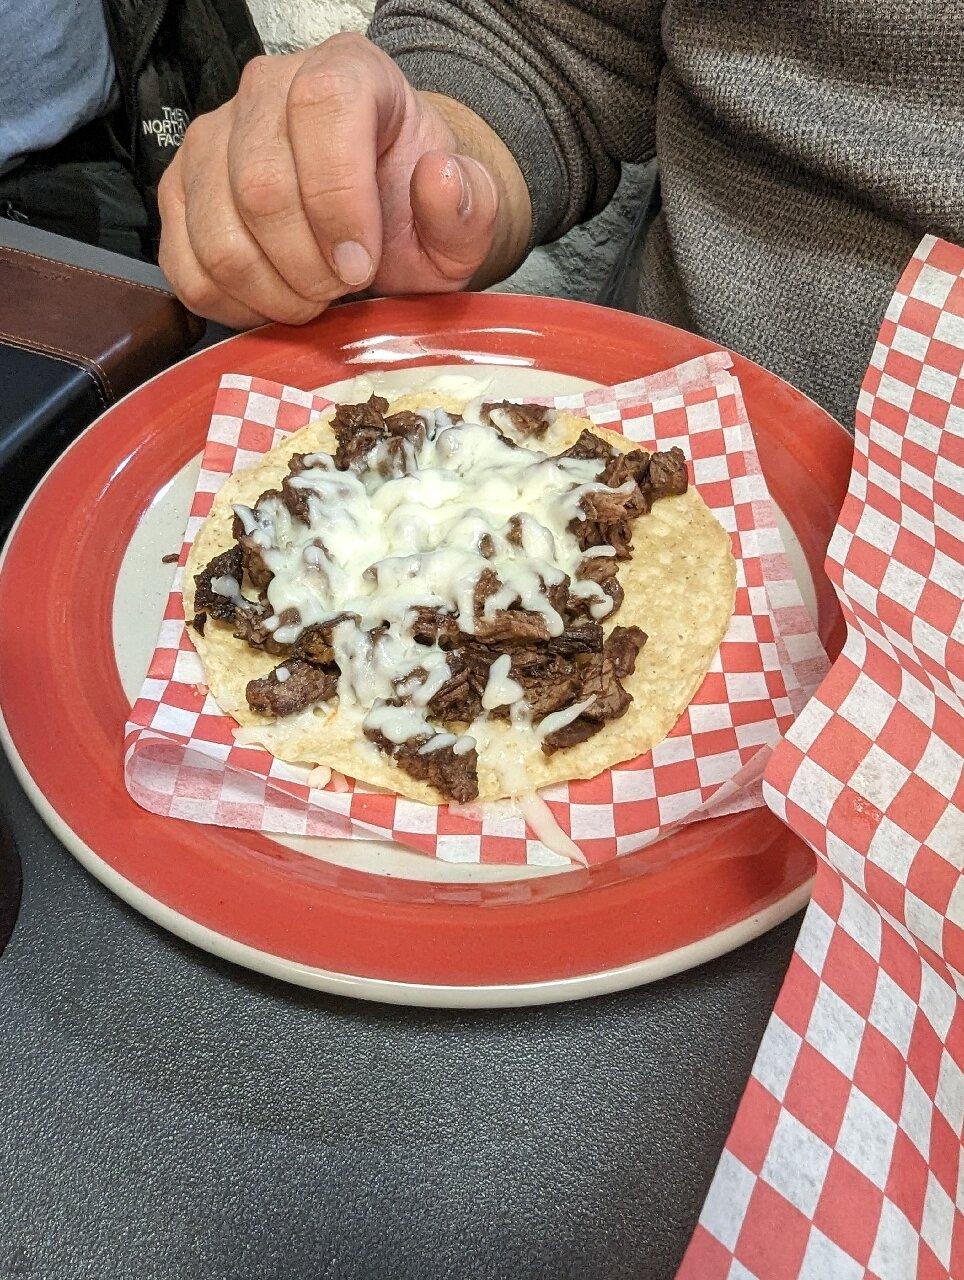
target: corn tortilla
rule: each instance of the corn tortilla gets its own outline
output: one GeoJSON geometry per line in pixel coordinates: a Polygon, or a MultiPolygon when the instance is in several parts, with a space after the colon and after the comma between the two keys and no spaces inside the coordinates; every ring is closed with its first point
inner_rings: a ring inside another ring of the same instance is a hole
{"type": "MultiPolygon", "coordinates": [[[[634,700],[625,714],[583,743],[545,757],[537,739],[499,721],[488,721],[478,741],[479,801],[494,800],[573,779],[593,777],[617,763],[640,756],[666,737],[698,690],[726,630],[733,610],[736,574],[728,536],[692,485],[685,495],[657,500],[651,512],[633,523],[633,559],[621,564],[617,573],[626,597],[615,615],[602,623],[606,634],[615,625],[638,625],[649,635],[632,674],[621,681],[634,700]]],[[[233,636],[229,626],[210,620],[201,636],[190,626],[187,631],[200,656],[210,690],[219,706],[280,760],[325,765],[360,780],[432,805],[446,802],[431,785],[412,778],[362,736],[361,713],[342,711],[338,700],[277,721],[252,712],[244,697],[249,680],[268,674],[282,659],[253,649],[233,636]]],[[[231,475],[216,496],[209,516],[197,534],[186,565],[184,593],[185,618],[194,617],[194,578],[213,557],[232,547],[233,503],[252,505],[265,489],[279,488],[293,453],[334,452],[338,444],[329,425],[331,412],[287,438],[255,466],[231,475]]],[[[570,413],[560,413],[544,443],[553,454],[563,451],[587,428],[624,452],[638,444],[570,413]]],[[[464,404],[450,396],[424,392],[395,398],[388,411],[438,407],[457,413],[464,404]]]]}

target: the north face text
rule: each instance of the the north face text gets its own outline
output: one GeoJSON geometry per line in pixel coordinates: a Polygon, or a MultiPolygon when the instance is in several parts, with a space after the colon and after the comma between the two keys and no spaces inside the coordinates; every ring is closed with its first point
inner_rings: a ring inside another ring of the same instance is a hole
{"type": "Polygon", "coordinates": [[[180,144],[189,123],[188,114],[181,108],[161,106],[162,116],[151,119],[145,119],[141,121],[143,133],[152,136],[159,147],[176,149],[180,144]]]}

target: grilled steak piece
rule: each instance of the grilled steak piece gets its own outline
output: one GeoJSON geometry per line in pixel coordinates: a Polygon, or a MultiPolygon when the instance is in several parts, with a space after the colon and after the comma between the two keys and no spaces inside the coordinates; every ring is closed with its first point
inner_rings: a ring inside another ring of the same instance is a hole
{"type": "MultiPolygon", "coordinates": [[[[582,561],[577,571],[577,578],[581,580],[593,580],[609,596],[612,603],[608,614],[616,613],[622,603],[625,594],[617,577],[615,557],[605,557],[601,556],[582,561]]],[[[570,595],[568,604],[570,612],[577,617],[582,614],[591,617],[590,607],[595,601],[589,598],[570,595]]]]}
{"type": "Polygon", "coordinates": [[[291,476],[285,476],[282,481],[282,501],[294,519],[307,526],[311,524],[311,516],[309,506],[309,496],[314,491],[301,485],[293,485],[291,476]]]}
{"type": "MultiPolygon", "coordinates": [[[[513,652],[509,676],[521,685],[533,719],[537,720],[580,699],[581,680],[579,671],[571,657],[551,650],[548,646],[521,648],[513,652]]],[[[494,713],[503,719],[509,714],[507,707],[494,713]]]]}
{"type": "Polygon", "coordinates": [[[443,722],[460,722],[469,723],[483,712],[481,696],[487,682],[488,666],[474,651],[454,650],[447,655],[450,676],[428,703],[427,712],[431,719],[443,722]]]}
{"type": "Polygon", "coordinates": [[[417,606],[413,611],[414,617],[411,628],[413,637],[418,643],[428,645],[436,642],[443,648],[447,648],[452,644],[458,642],[461,637],[456,617],[452,614],[437,608],[426,606],[417,606]]]}
{"type": "Polygon", "coordinates": [[[211,583],[215,578],[228,577],[234,579],[240,587],[243,575],[242,552],[240,546],[234,546],[213,558],[202,571],[194,576],[195,584],[195,609],[222,621],[233,621],[236,608],[235,597],[222,595],[212,589],[211,583]]]}
{"type": "Polygon", "coordinates": [[[357,619],[357,615],[343,613],[322,623],[314,624],[305,628],[300,634],[293,647],[293,652],[296,656],[318,665],[324,665],[335,661],[332,647],[333,631],[342,622],[349,618],[357,619]]]}
{"type": "Polygon", "coordinates": [[[548,641],[550,637],[547,623],[542,615],[515,608],[497,611],[490,617],[483,617],[475,622],[475,638],[486,644],[500,648],[513,646],[517,644],[530,644],[534,641],[548,641]]]}
{"type": "Polygon", "coordinates": [[[388,436],[384,415],[389,403],[383,398],[373,395],[363,404],[337,406],[331,425],[338,442],[334,463],[338,469],[345,470],[363,457],[381,440],[388,436]]]}
{"type": "Polygon", "coordinates": [[[243,640],[252,647],[274,655],[282,655],[290,652],[291,646],[279,644],[274,638],[273,632],[264,624],[272,615],[272,610],[266,602],[254,603],[247,603],[235,609],[233,620],[235,629],[234,634],[236,638],[243,640]]]}
{"type": "Polygon", "coordinates": [[[568,706],[592,696],[593,702],[571,723],[544,737],[541,750],[547,755],[578,744],[593,736],[607,723],[622,716],[631,705],[632,699],[620,682],[634,670],[638,654],[647,637],[638,627],[616,627],[606,640],[601,652],[576,659],[578,670],[578,692],[561,705],[568,706]]]}
{"type": "Polygon", "coordinates": [[[370,429],[362,429],[347,438],[343,443],[339,443],[334,456],[336,467],[340,470],[346,470],[358,462],[376,446],[384,438],[384,434],[370,429]]]}
{"type": "Polygon", "coordinates": [[[457,756],[450,745],[425,754],[419,754],[419,748],[431,739],[427,734],[399,744],[394,743],[377,730],[365,729],[365,736],[393,759],[400,768],[414,778],[428,783],[448,799],[467,804],[478,797],[477,753],[474,748],[457,756]]]}
{"type": "Polygon", "coordinates": [[[403,410],[387,416],[384,420],[385,427],[389,436],[406,438],[414,442],[419,436],[424,434],[425,424],[419,416],[411,411],[403,410]]]}
{"type": "Polygon", "coordinates": [[[253,536],[242,533],[238,538],[238,544],[242,553],[242,561],[244,572],[252,587],[260,593],[265,592],[274,575],[265,562],[263,556],[263,549],[254,540],[253,536]]]}
{"type": "Polygon", "coordinates": [[[649,490],[646,486],[646,473],[650,460],[650,455],[642,450],[635,450],[629,453],[617,455],[609,461],[600,477],[600,481],[615,489],[631,483],[635,486],[627,498],[623,509],[626,514],[634,518],[649,512],[651,505],[649,490]]]}
{"type": "Polygon", "coordinates": [[[638,655],[648,639],[646,633],[636,626],[615,626],[606,641],[605,649],[612,662],[616,678],[624,679],[634,671],[638,655]]]}
{"type": "Polygon", "coordinates": [[[684,494],[688,487],[688,479],[685,455],[679,447],[674,447],[667,451],[654,453],[650,459],[648,471],[648,482],[653,500],[669,496],[678,496],[684,494]]]}
{"type": "Polygon", "coordinates": [[[617,451],[606,441],[589,430],[584,429],[573,445],[557,456],[559,458],[569,458],[581,460],[594,460],[606,462],[619,455],[617,451]]]}
{"type": "Polygon", "coordinates": [[[568,655],[584,652],[600,652],[604,646],[602,626],[598,622],[593,621],[585,623],[569,623],[562,634],[552,639],[547,648],[558,653],[568,655]]]}
{"type": "Polygon", "coordinates": [[[388,400],[373,394],[367,402],[352,404],[341,404],[337,406],[331,422],[332,430],[339,444],[360,430],[374,430],[384,435],[385,421],[384,416],[388,408],[388,400]]]}
{"type": "Polygon", "coordinates": [[[252,710],[262,715],[278,717],[294,714],[317,702],[331,698],[337,691],[338,675],[337,668],[325,668],[294,658],[276,668],[265,677],[247,682],[246,699],[252,710]]]}
{"type": "Polygon", "coordinates": [[[498,428],[498,424],[491,419],[492,410],[500,410],[508,419],[514,431],[522,438],[540,438],[544,436],[553,419],[553,411],[543,406],[532,404],[516,404],[508,401],[483,403],[481,407],[481,415],[483,422],[498,428]]]}
{"type": "Polygon", "coordinates": [[[487,616],[484,610],[485,602],[502,589],[502,583],[494,570],[485,568],[474,586],[474,638],[482,643],[501,646],[549,639],[549,630],[543,615],[516,608],[498,610],[487,616]]]}

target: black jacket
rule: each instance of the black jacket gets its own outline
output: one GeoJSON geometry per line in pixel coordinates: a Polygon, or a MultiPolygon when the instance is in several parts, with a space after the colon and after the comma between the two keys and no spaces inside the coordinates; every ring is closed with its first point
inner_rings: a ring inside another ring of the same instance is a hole
{"type": "Polygon", "coordinates": [[[235,94],[244,63],[264,50],[244,0],[103,0],[122,98],[128,159],[152,220],[156,222],[156,187],[192,118],[216,108],[235,94]]]}

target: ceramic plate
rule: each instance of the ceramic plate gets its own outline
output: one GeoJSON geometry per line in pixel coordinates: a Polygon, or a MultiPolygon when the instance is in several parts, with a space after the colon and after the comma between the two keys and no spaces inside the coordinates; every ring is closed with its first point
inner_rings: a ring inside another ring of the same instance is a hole
{"type": "MultiPolygon", "coordinates": [[[[144,674],[174,570],[160,558],[180,545],[215,390],[222,372],[242,372],[336,394],[345,380],[366,376],[388,391],[457,371],[493,378],[501,395],[552,394],[639,377],[714,349],[704,340],[643,318],[559,300],[487,294],[368,302],[339,307],[299,331],[273,326],[213,346],[142,386],[96,421],[57,462],[34,493],[9,539],[0,568],[0,734],[21,780],[50,828],[95,876],[161,926],[221,956],[286,980],[358,997],[412,1004],[474,1006],[538,1003],[579,997],[653,980],[718,955],[781,921],[805,902],[812,869],[809,852],[768,811],[758,810],[690,825],[659,844],[591,870],[448,865],[385,842],[277,839],[250,832],[196,825],[147,813],[133,803],[123,785],[121,746],[126,712],[144,674]]],[[[841,646],[841,620],[822,562],[850,474],[851,441],[844,431],[807,398],[745,359],[735,358],[758,448],[805,599],[831,654],[841,646]]]]}

